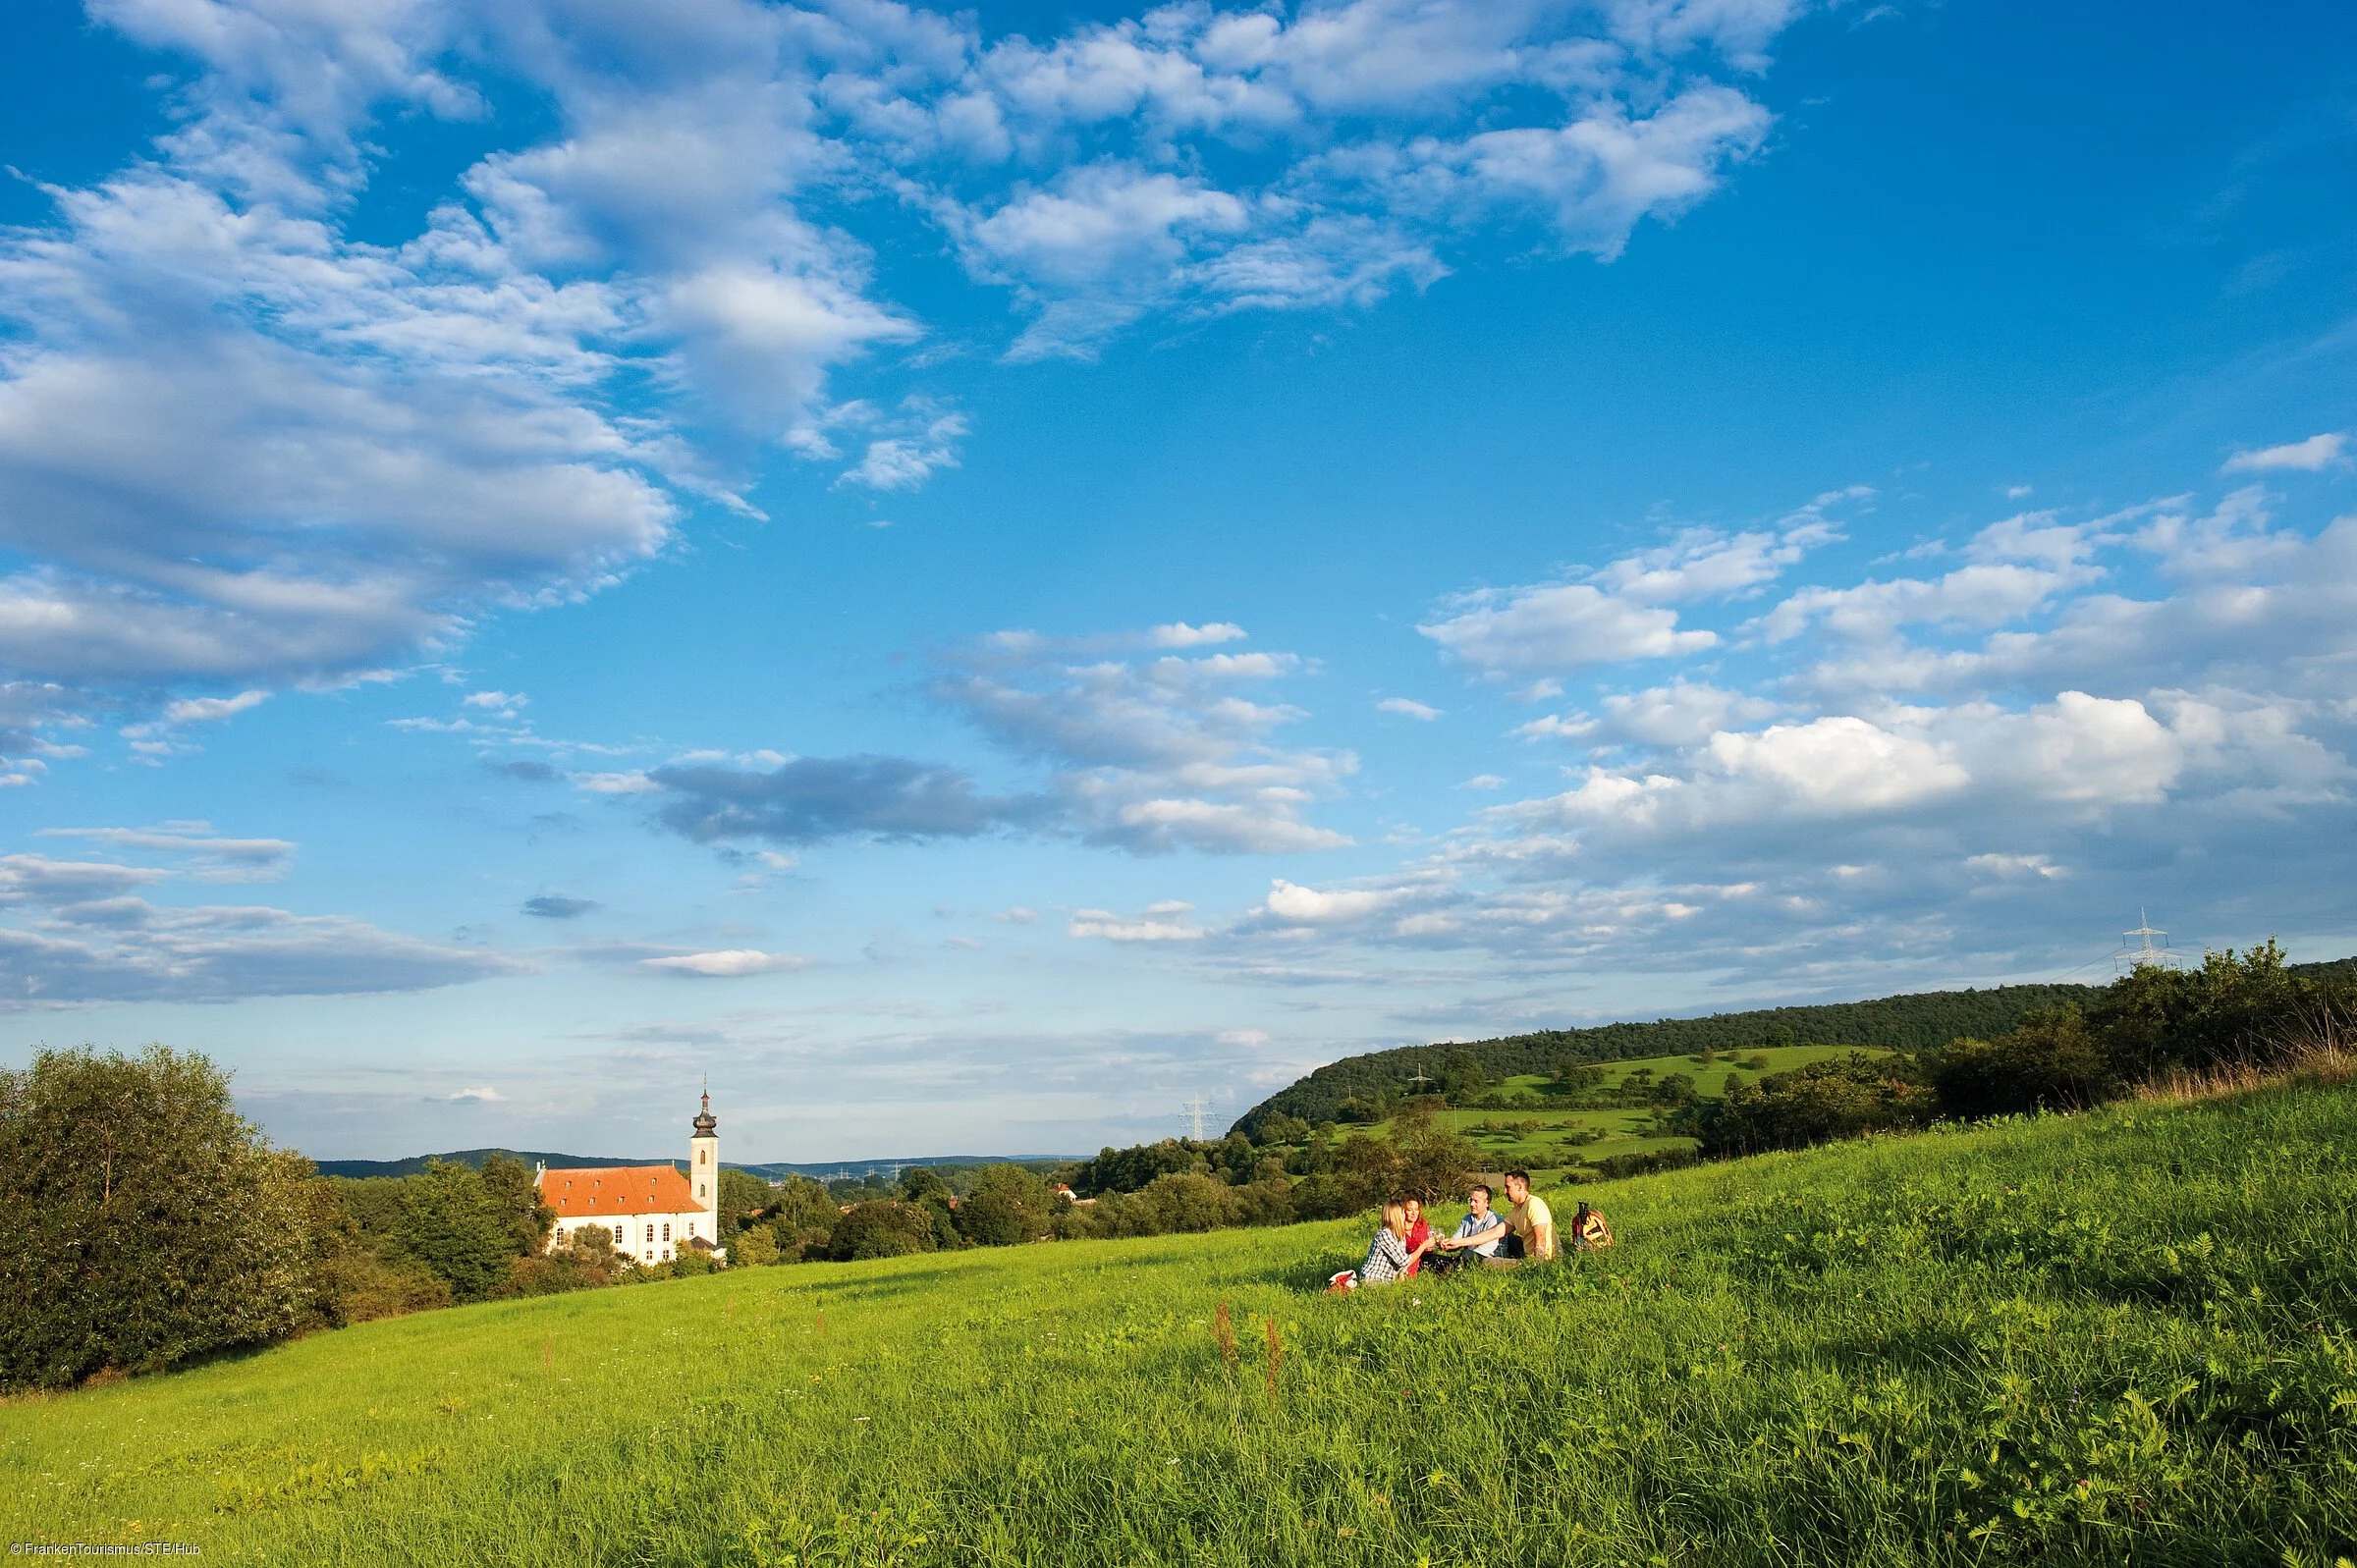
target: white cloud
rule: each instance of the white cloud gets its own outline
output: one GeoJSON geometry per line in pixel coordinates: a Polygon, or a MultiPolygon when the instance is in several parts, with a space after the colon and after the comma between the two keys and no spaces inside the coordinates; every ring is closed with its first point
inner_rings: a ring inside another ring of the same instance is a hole
{"type": "Polygon", "coordinates": [[[2237,452],[2221,465],[2221,473],[2259,472],[2288,470],[2315,472],[2346,462],[2345,449],[2348,439],[2346,432],[2330,432],[2313,436],[2301,441],[2254,451],[2237,452]]]}
{"type": "Polygon", "coordinates": [[[1202,939],[1206,934],[1202,928],[1179,919],[1156,916],[1150,911],[1143,917],[1125,918],[1101,909],[1081,909],[1068,921],[1067,934],[1074,939],[1098,939],[1121,943],[1193,941],[1202,939]]]}
{"type": "Polygon", "coordinates": [[[163,716],[165,724],[177,724],[218,721],[254,707],[268,699],[269,693],[263,690],[249,689],[230,698],[198,698],[174,701],[166,706],[163,716]]]}
{"type": "Polygon", "coordinates": [[[1147,635],[1148,644],[1155,647],[1183,648],[1242,639],[1248,635],[1241,626],[1228,622],[1208,622],[1198,626],[1179,622],[1151,627],[1147,635]]]}
{"type": "MultiPolygon", "coordinates": [[[[1594,666],[1691,655],[1720,646],[1717,631],[1680,628],[1675,603],[1743,596],[1765,585],[1810,551],[1841,537],[1828,511],[1869,502],[1875,493],[1864,486],[1824,494],[1768,528],[1730,535],[1702,527],[1683,530],[1660,548],[1617,560],[1564,581],[1468,592],[1444,602],[1444,615],[1416,628],[1460,661],[1491,675],[1568,673],[1594,666]]],[[[1528,688],[1533,700],[1561,691],[1551,676],[1528,688]]]]}
{"type": "Polygon", "coordinates": [[[1323,892],[1277,878],[1264,903],[1269,914],[1290,923],[1319,924],[1359,920],[1376,913],[1395,900],[1395,895],[1384,891],[1356,890],[1323,892]]]}
{"type": "Polygon", "coordinates": [[[485,615],[594,593],[668,547],[693,506],[738,510],[775,450],[843,464],[841,484],[901,493],[959,463],[965,419],[912,390],[877,424],[839,421],[827,389],[848,364],[922,338],[925,325],[877,294],[866,231],[903,244],[902,214],[935,224],[975,276],[1010,287],[1024,320],[1013,357],[1087,353],[1143,314],[1356,306],[1444,276],[1460,236],[1481,227],[1534,227],[1549,246],[1612,257],[1646,217],[1673,218],[1761,146],[1771,116],[1740,85],[1792,12],[1780,2],[1562,8],[1452,0],[1349,0],[1293,11],[1179,6],[1032,40],[921,9],[866,4],[802,9],[722,0],[670,9],[409,1],[332,8],[266,0],[107,0],[93,19],[178,60],[168,132],[117,176],[55,192],[57,219],[0,240],[0,545],[24,565],[0,577],[0,662],[54,689],[50,712],[139,714],[192,688],[264,691],[352,680],[464,639],[485,615]],[[374,180],[386,149],[430,122],[471,122],[485,151],[404,235],[384,236],[374,180]]]}
{"type": "MultiPolygon", "coordinates": [[[[1288,705],[1253,699],[1247,691],[1299,674],[1300,659],[1272,651],[1104,658],[1100,639],[1068,644],[1031,633],[1008,632],[946,656],[932,692],[1013,753],[1048,764],[1065,824],[1087,839],[1147,854],[1188,848],[1213,852],[1292,852],[1343,846],[1349,838],[1302,820],[1305,808],[1338,790],[1358,765],[1351,752],[1276,745],[1274,732],[1305,716],[1288,705]]],[[[1179,646],[1233,640],[1222,626],[1191,629],[1179,646]]],[[[1173,646],[1169,627],[1158,627],[1145,638],[1150,646],[1173,646]]]]}
{"type": "Polygon", "coordinates": [[[1432,722],[1444,716],[1442,710],[1412,699],[1395,697],[1381,700],[1376,705],[1379,711],[1397,714],[1423,722],[1432,722]]]}
{"type": "Polygon", "coordinates": [[[1569,671],[1597,665],[1692,654],[1713,647],[1719,639],[1711,630],[1678,630],[1675,611],[1632,603],[1581,582],[1471,593],[1451,602],[1447,617],[1416,628],[1458,659],[1482,671],[1518,674],[1545,670],[1569,671]]]}
{"type": "Polygon", "coordinates": [[[670,955],[639,960],[639,967],[673,975],[696,978],[738,978],[808,968],[815,960],[792,953],[771,953],[755,949],[721,949],[710,951],[670,955]]]}
{"type": "MultiPolygon", "coordinates": [[[[2093,517],[2034,512],[2001,519],[1970,538],[1957,569],[1936,577],[1824,583],[1787,594],[1751,622],[1776,637],[1727,637],[1711,675],[1629,692],[1583,692],[1584,707],[1535,721],[1518,731],[1592,747],[1587,764],[1556,792],[1482,807],[1390,874],[1311,886],[1288,882],[1230,923],[1201,960],[1243,977],[1267,967],[1266,940],[1285,941],[1288,973],[1397,972],[1400,953],[1448,953],[1452,971],[1552,984],[1561,974],[1709,970],[1757,990],[1952,983],[1959,974],[2053,974],[2089,935],[2108,948],[2112,913],[2161,899],[2224,942],[2290,929],[2340,942],[2348,927],[2336,861],[2312,851],[2340,830],[2357,788],[2357,709],[2343,677],[2357,656],[2357,517],[2300,531],[2279,523],[2255,485],[2204,507],[2177,497],[2093,517]]],[[[1735,563],[1728,547],[1637,555],[1564,579],[1634,610],[1757,592],[1781,568],[1680,577],[1685,562],[1735,563]]]]}

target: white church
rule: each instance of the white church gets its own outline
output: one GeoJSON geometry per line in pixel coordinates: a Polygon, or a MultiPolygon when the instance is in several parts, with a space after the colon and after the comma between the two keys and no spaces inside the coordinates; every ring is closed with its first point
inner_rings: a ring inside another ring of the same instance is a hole
{"type": "Polygon", "coordinates": [[[725,1249],[720,1249],[718,1132],[707,1092],[692,1125],[687,1174],[669,1164],[538,1170],[535,1180],[542,1200],[557,1216],[548,1243],[551,1249],[568,1244],[581,1229],[595,1225],[609,1231],[617,1253],[645,1264],[664,1263],[690,1250],[708,1251],[725,1260],[725,1249]]]}

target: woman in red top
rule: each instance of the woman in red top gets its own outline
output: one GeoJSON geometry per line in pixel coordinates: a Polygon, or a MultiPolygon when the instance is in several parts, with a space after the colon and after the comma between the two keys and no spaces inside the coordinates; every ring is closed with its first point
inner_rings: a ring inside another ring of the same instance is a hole
{"type": "Polygon", "coordinates": [[[1413,1276],[1419,1271],[1422,1257],[1437,1245],[1435,1236],[1423,1217],[1421,1200],[1413,1195],[1403,1199],[1408,1228],[1402,1242],[1410,1258],[1402,1276],[1413,1276]]]}

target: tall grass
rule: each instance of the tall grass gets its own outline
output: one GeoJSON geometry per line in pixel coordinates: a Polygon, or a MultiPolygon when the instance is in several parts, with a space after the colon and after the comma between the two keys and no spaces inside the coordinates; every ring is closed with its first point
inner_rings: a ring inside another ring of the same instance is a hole
{"type": "Polygon", "coordinates": [[[1361,1227],[1337,1224],[754,1271],[627,1290],[488,1305],[365,1325],[183,1374],[0,1406],[0,1508],[11,1540],[190,1541],[211,1560],[363,1564],[1675,1564],[2311,1563],[2357,1550],[2357,1091],[2311,1084],[1854,1144],[1580,1189],[1610,1210],[1622,1244],[1562,1265],[1325,1297],[1315,1287],[1363,1247],[1361,1227]]]}

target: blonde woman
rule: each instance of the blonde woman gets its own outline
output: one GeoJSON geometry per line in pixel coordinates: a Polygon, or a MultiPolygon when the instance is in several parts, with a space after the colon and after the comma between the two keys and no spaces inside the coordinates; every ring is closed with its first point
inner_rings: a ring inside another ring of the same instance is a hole
{"type": "Polygon", "coordinates": [[[1405,1272],[1411,1262],[1411,1254],[1406,1243],[1409,1225],[1404,1204],[1397,1198],[1384,1203],[1382,1223],[1372,1239],[1367,1256],[1357,1271],[1358,1284],[1370,1285],[1394,1282],[1405,1272]]]}

